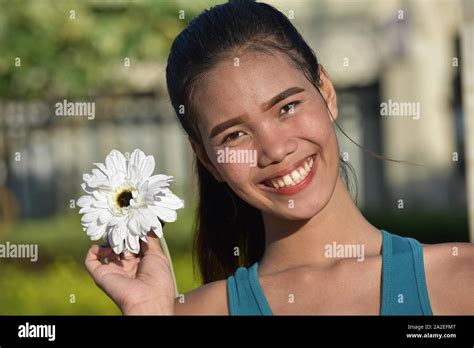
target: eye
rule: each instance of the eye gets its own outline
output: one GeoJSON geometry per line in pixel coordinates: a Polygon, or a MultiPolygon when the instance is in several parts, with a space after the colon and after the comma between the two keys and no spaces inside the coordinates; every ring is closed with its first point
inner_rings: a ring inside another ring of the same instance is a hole
{"type": "Polygon", "coordinates": [[[285,106],[280,109],[280,115],[286,114],[287,113],[291,114],[293,113],[295,108],[300,102],[299,101],[295,101],[290,103],[289,103],[285,105],[285,106]],[[284,111],[283,113],[281,112],[284,111]]]}
{"type": "Polygon", "coordinates": [[[232,141],[240,137],[240,134],[245,134],[244,132],[240,131],[235,131],[227,135],[224,139],[222,143],[226,143],[227,142],[232,141]]]}

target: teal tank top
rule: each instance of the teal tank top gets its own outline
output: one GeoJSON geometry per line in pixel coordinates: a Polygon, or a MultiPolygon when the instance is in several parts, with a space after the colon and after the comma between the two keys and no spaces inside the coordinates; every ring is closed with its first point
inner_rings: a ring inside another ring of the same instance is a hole
{"type": "MultiPolygon", "coordinates": [[[[383,239],[382,246],[382,286],[380,315],[433,315],[427,291],[424,268],[422,246],[417,240],[407,237],[403,237],[392,234],[381,229],[383,239]]],[[[229,315],[272,315],[272,311],[265,297],[258,279],[258,261],[248,268],[239,267],[234,274],[227,278],[227,294],[229,311],[229,315]]]]}

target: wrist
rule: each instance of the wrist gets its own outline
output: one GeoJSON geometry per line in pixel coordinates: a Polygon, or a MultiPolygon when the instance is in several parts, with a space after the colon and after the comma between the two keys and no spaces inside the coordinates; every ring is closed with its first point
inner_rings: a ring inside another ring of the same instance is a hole
{"type": "Polygon", "coordinates": [[[171,305],[166,305],[160,304],[156,299],[154,300],[146,301],[142,302],[129,306],[123,306],[122,311],[123,315],[174,315],[174,302],[171,303],[171,305]]]}

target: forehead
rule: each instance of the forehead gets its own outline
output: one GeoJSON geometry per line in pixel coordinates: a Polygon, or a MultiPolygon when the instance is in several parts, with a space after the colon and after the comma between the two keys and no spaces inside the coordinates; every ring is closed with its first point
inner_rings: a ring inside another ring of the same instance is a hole
{"type": "Polygon", "coordinates": [[[222,60],[214,67],[206,73],[194,95],[195,104],[199,111],[201,126],[208,129],[213,125],[226,120],[246,113],[251,114],[257,114],[261,112],[260,105],[288,88],[298,86],[307,89],[310,84],[302,72],[289,62],[288,58],[283,57],[279,54],[272,55],[263,53],[248,53],[239,57],[228,56],[222,60]]]}

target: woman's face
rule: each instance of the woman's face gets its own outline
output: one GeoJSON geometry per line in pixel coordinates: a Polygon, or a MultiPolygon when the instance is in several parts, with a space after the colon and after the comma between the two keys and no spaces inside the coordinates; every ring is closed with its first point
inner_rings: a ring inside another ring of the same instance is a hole
{"type": "MultiPolygon", "coordinates": [[[[214,175],[224,181],[245,201],[264,212],[281,218],[294,220],[309,219],[319,212],[328,202],[334,190],[339,171],[339,150],[330,115],[321,96],[300,70],[291,65],[285,58],[279,55],[260,54],[245,54],[237,60],[233,58],[221,61],[218,65],[206,74],[194,96],[194,100],[200,114],[199,127],[204,148],[192,144],[199,158],[214,175]]],[[[327,76],[321,73],[321,90],[334,117],[338,117],[335,92],[327,76]]]]}

